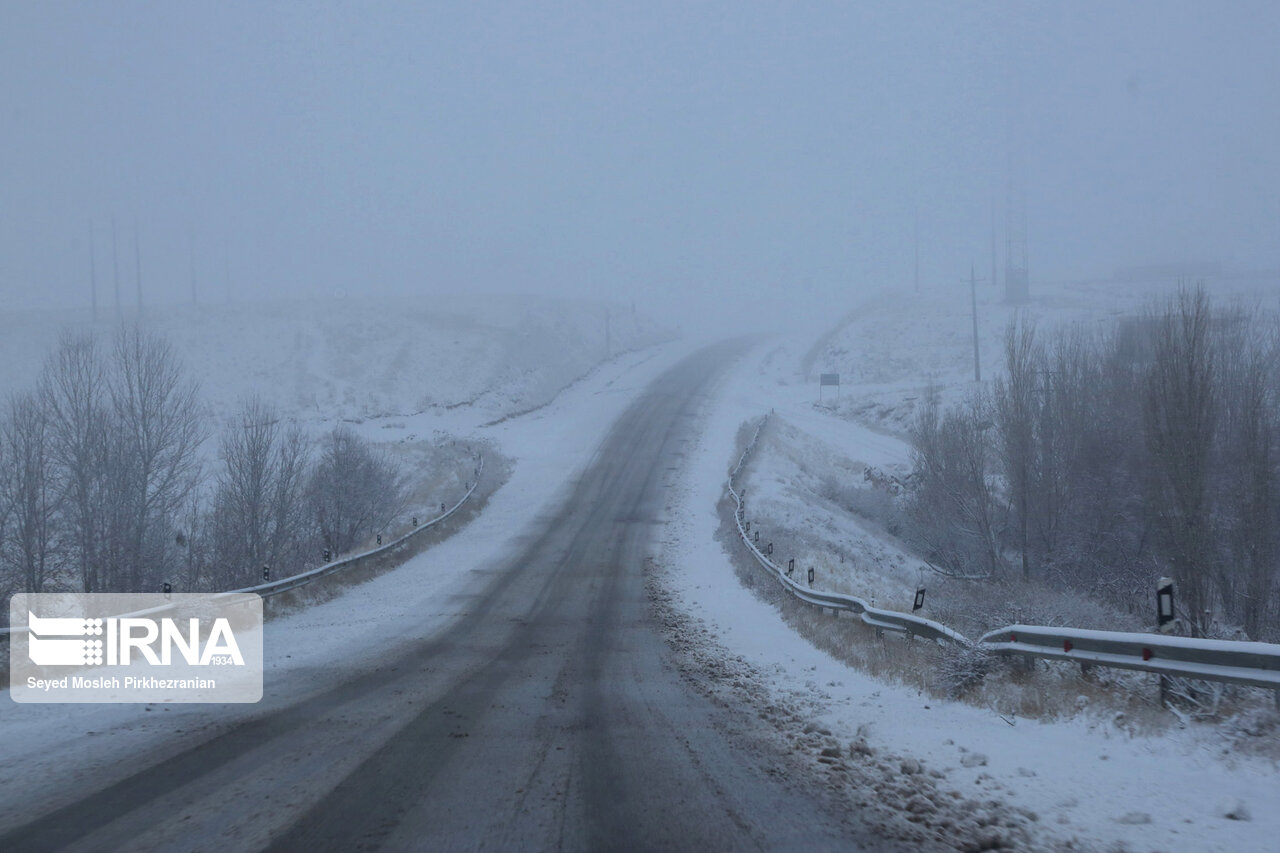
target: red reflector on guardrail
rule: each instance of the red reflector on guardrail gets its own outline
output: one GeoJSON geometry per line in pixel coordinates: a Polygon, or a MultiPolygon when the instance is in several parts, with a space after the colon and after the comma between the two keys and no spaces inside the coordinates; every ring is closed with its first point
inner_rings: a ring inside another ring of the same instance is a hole
{"type": "Polygon", "coordinates": [[[1069,652],[1073,650],[1073,645],[1070,639],[1064,639],[1063,646],[1065,652],[1069,652]]]}
{"type": "Polygon", "coordinates": [[[1149,661],[1153,656],[1153,651],[1149,648],[1142,648],[1142,659],[1145,661],[1149,661]]]}
{"type": "Polygon", "coordinates": [[[1016,634],[1011,633],[1010,636],[1010,642],[1015,643],[1017,642],[1017,638],[1016,634]]]}

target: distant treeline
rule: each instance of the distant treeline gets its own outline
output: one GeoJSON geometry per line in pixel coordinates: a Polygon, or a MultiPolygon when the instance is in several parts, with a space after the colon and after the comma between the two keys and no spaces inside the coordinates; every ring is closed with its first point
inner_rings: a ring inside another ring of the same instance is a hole
{"type": "Polygon", "coordinates": [[[1228,635],[1238,628],[1252,639],[1280,640],[1280,596],[1280,404],[1275,323],[1242,306],[1216,307],[1201,287],[1182,287],[1176,296],[1104,331],[1070,328],[1042,337],[1026,319],[1011,324],[1003,341],[1007,374],[957,407],[942,411],[934,394],[911,431],[915,481],[909,501],[912,534],[934,568],[948,575],[992,579],[1033,577],[1091,592],[1154,619],[1154,582],[1163,575],[1175,579],[1180,618],[1193,636],[1228,635]]]}
{"type": "Polygon", "coordinates": [[[120,328],[108,347],[90,334],[66,334],[46,363],[36,388],[12,396],[0,416],[0,593],[53,591],[118,592],[159,591],[167,581],[178,591],[223,590],[261,582],[263,566],[270,566],[273,579],[321,562],[324,548],[336,556],[385,528],[402,511],[406,492],[397,464],[346,427],[339,427],[314,442],[260,396],[248,397],[218,436],[220,461],[209,471],[199,449],[212,433],[195,383],[186,376],[169,342],[134,326],[120,328]]]}

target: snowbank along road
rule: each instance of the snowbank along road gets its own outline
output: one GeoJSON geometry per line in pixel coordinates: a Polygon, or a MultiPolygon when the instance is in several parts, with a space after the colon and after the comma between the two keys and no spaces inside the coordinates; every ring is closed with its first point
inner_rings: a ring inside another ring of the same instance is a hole
{"type": "Polygon", "coordinates": [[[699,407],[724,366],[743,348],[730,343],[701,351],[667,371],[626,410],[555,514],[512,545],[508,561],[488,568],[455,622],[435,636],[398,647],[373,671],[339,677],[331,687],[236,724],[200,744],[178,747],[133,775],[98,791],[82,774],[68,774],[67,786],[83,788],[76,800],[0,833],[2,850],[99,849],[825,849],[858,847],[850,822],[781,780],[755,752],[731,743],[717,723],[718,708],[682,681],[650,616],[643,575],[663,506],[664,477],[678,464],[699,407]]]}

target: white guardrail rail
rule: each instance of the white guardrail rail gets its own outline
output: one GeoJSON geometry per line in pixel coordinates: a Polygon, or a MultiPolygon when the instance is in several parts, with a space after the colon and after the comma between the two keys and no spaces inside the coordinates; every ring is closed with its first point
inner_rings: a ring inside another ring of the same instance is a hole
{"type": "MultiPolygon", "coordinates": [[[[477,455],[473,478],[468,482],[465,494],[448,510],[416,527],[387,544],[323,564],[316,568],[278,580],[257,585],[213,594],[214,598],[246,593],[254,593],[265,598],[280,594],[303,586],[319,579],[353,567],[363,562],[393,554],[416,536],[451,517],[470,499],[477,487],[484,468],[484,455],[477,455]]],[[[6,640],[11,633],[26,632],[26,628],[2,628],[0,632],[0,641],[6,640]]],[[[170,604],[146,610],[146,614],[162,612],[171,608],[170,604]]],[[[144,615],[140,613],[128,615],[144,615]]]]}
{"type": "Polygon", "coordinates": [[[982,649],[990,653],[1145,671],[1163,675],[1239,684],[1274,689],[1280,704],[1280,644],[1188,638],[1155,634],[1104,631],[1058,627],[1014,625],[988,632],[976,643],[941,623],[903,612],[877,609],[855,596],[824,592],[803,585],[792,578],[752,541],[745,516],[744,497],[734,480],[756,446],[761,431],[769,416],[765,414],[729,477],[728,489],[735,501],[735,520],[740,537],[755,559],[797,598],[815,606],[852,611],[871,627],[982,649]]]}

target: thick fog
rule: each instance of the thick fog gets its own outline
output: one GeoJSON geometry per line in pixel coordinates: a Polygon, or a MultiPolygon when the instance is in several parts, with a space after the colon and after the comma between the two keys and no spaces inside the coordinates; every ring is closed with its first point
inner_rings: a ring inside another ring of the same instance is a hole
{"type": "Polygon", "coordinates": [[[116,262],[125,305],[134,303],[139,274],[144,302],[222,301],[269,297],[354,298],[464,291],[607,296],[685,324],[740,312],[776,322],[785,308],[830,315],[878,288],[912,288],[917,232],[921,287],[957,286],[972,264],[989,271],[994,218],[1001,248],[1009,183],[1025,191],[1031,280],[1109,276],[1121,266],[1195,259],[1247,271],[1280,266],[1280,9],[1275,3],[1009,3],[272,3],[5,3],[0,14],[0,292],[7,307],[87,306],[92,234],[100,304],[111,306],[116,262]]]}

